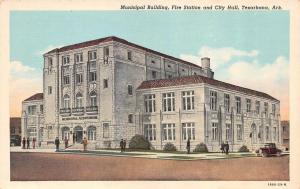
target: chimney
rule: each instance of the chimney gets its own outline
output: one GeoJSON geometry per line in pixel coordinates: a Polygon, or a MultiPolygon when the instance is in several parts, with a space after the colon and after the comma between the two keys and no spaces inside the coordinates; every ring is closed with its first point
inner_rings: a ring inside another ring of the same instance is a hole
{"type": "Polygon", "coordinates": [[[202,57],[204,58],[201,58],[201,65],[203,69],[207,69],[210,70],[210,58],[206,57],[202,57]]]}

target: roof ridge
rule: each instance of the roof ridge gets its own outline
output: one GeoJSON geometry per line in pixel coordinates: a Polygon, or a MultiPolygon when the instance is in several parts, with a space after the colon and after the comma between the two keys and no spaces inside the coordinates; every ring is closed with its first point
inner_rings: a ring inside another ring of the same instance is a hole
{"type": "Polygon", "coordinates": [[[25,101],[39,100],[42,100],[43,98],[43,93],[35,93],[35,94],[31,96],[24,100],[25,101]]]}
{"type": "Polygon", "coordinates": [[[186,76],[173,78],[167,79],[169,78],[155,80],[151,80],[143,81],[137,89],[138,90],[152,88],[156,88],[167,87],[185,85],[201,83],[205,83],[208,84],[227,88],[232,90],[239,91],[243,93],[249,93],[256,96],[260,96],[266,98],[274,100],[279,101],[279,100],[264,92],[259,91],[252,89],[251,89],[228,83],[214,79],[199,75],[193,75],[191,76],[186,76]]]}
{"type": "Polygon", "coordinates": [[[97,38],[99,39],[90,40],[82,42],[69,45],[61,47],[62,48],[56,48],[47,52],[48,53],[44,53],[47,54],[55,52],[64,52],[70,50],[87,47],[90,46],[96,45],[100,43],[111,41],[116,41],[130,46],[144,50],[144,51],[152,53],[175,61],[179,61],[191,66],[200,67],[200,68],[202,67],[194,63],[177,58],[173,56],[156,51],[149,48],[144,47],[135,43],[133,43],[119,37],[113,36],[107,36],[109,37],[97,38]]]}

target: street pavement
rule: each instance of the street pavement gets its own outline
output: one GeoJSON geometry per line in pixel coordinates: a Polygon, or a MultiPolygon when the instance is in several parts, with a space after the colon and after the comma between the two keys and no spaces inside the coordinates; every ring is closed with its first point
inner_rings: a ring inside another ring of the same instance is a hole
{"type": "Polygon", "coordinates": [[[41,150],[42,152],[29,153],[33,150],[28,150],[28,152],[11,152],[10,171],[12,181],[104,181],[139,180],[202,180],[213,181],[217,180],[248,181],[289,181],[289,156],[263,158],[261,157],[250,157],[222,159],[206,159],[194,161],[176,161],[167,159],[137,158],[138,154],[133,157],[127,155],[121,156],[101,155],[93,155],[81,153],[64,153],[44,152],[47,150],[41,150]]]}

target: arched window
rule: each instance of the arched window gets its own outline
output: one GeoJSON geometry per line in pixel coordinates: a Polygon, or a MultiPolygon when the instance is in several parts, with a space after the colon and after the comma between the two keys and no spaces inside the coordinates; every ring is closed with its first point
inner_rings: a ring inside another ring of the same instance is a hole
{"type": "Polygon", "coordinates": [[[95,91],[92,91],[90,94],[90,106],[97,106],[97,95],[95,91]]]}
{"type": "Polygon", "coordinates": [[[88,136],[88,140],[96,140],[96,127],[92,126],[91,126],[89,127],[88,128],[88,132],[87,130],[88,136]]]}
{"type": "Polygon", "coordinates": [[[63,97],[63,107],[66,108],[70,108],[70,98],[68,94],[65,94],[63,97]]]}
{"type": "Polygon", "coordinates": [[[82,104],[83,98],[83,97],[81,93],[77,93],[76,96],[76,106],[77,108],[82,107],[83,107],[83,102],[82,104]]]}

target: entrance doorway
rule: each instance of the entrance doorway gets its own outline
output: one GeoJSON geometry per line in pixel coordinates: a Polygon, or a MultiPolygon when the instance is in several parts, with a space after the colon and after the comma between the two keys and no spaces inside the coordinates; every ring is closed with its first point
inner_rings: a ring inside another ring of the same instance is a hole
{"type": "Polygon", "coordinates": [[[82,142],[83,134],[83,128],[80,126],[76,126],[74,129],[74,135],[76,144],[77,143],[81,143],[82,142]]]}

